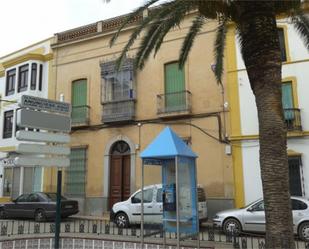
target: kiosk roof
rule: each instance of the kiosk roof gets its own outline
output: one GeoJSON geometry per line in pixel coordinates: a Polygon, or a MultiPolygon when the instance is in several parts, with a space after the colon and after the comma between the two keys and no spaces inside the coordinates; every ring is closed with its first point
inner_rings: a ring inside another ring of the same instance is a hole
{"type": "Polygon", "coordinates": [[[191,149],[170,127],[166,127],[147,147],[141,154],[141,158],[149,158],[164,159],[173,158],[177,156],[190,157],[196,158],[197,156],[191,149]]]}

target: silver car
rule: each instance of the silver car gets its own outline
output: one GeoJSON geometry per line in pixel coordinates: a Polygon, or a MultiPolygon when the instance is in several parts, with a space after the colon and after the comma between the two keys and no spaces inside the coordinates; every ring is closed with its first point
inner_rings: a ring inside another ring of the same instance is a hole
{"type": "MultiPolygon", "coordinates": [[[[214,226],[222,228],[223,232],[227,233],[232,232],[238,234],[243,231],[252,232],[265,232],[265,221],[264,202],[261,198],[245,207],[240,209],[236,209],[228,210],[217,213],[213,219],[214,226]]],[[[291,196],[294,229],[294,233],[298,235],[301,239],[305,240],[309,240],[309,203],[308,199],[291,196]]]]}

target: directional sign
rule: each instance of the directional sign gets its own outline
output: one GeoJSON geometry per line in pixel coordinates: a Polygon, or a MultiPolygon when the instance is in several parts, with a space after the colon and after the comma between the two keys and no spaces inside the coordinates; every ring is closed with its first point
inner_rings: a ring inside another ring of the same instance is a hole
{"type": "Polygon", "coordinates": [[[48,167],[67,167],[70,165],[70,161],[69,159],[64,157],[62,158],[58,157],[58,158],[55,157],[51,158],[47,158],[31,157],[21,156],[15,158],[14,163],[16,166],[31,167],[35,166],[35,165],[39,166],[48,167]]]}
{"type": "Polygon", "coordinates": [[[65,114],[70,115],[71,111],[71,105],[68,103],[57,101],[41,98],[27,95],[23,95],[18,103],[20,107],[25,108],[29,108],[38,110],[42,110],[52,112],[62,113],[65,114]]]}
{"type": "Polygon", "coordinates": [[[41,142],[45,142],[56,143],[65,144],[70,142],[70,136],[66,134],[56,133],[41,132],[37,132],[21,130],[19,131],[17,131],[16,136],[17,140],[26,141],[41,142]]]}
{"type": "Polygon", "coordinates": [[[59,115],[58,114],[42,112],[25,109],[21,109],[17,111],[17,125],[21,127],[25,127],[39,129],[54,131],[69,132],[71,129],[71,120],[69,116],[59,115]]]}
{"type": "Polygon", "coordinates": [[[53,146],[37,144],[28,144],[22,143],[24,144],[18,144],[16,148],[16,152],[19,153],[41,154],[58,155],[70,155],[70,148],[61,146],[53,146]]]}

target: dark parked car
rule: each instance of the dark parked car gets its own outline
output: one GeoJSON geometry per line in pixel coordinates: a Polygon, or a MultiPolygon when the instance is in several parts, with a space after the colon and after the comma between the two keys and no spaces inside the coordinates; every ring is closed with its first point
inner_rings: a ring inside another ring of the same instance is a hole
{"type": "MultiPolygon", "coordinates": [[[[54,219],[56,215],[56,193],[50,193],[36,192],[38,193],[24,194],[20,196],[11,202],[7,203],[0,204],[0,218],[34,218],[38,222],[44,221],[48,219],[54,219]]],[[[78,213],[78,202],[74,200],[69,200],[62,196],[61,199],[61,216],[64,218],[69,216],[78,213]]]]}

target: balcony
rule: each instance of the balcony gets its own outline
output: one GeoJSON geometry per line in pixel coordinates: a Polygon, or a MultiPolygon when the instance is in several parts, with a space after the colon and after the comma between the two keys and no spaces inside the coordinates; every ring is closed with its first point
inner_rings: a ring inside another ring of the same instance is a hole
{"type": "Polygon", "coordinates": [[[119,122],[131,121],[135,119],[135,100],[133,99],[128,99],[126,100],[122,100],[109,102],[105,102],[103,103],[103,107],[102,122],[106,123],[119,122]]]}
{"type": "Polygon", "coordinates": [[[286,109],[284,109],[284,114],[285,122],[287,127],[287,131],[291,132],[292,131],[302,131],[301,118],[300,109],[290,108],[286,109]]]}
{"type": "Polygon", "coordinates": [[[182,91],[173,93],[163,94],[157,95],[157,108],[158,108],[157,112],[160,117],[180,116],[187,115],[191,114],[191,92],[186,90],[187,91],[182,91]]]}
{"type": "Polygon", "coordinates": [[[72,121],[71,125],[72,127],[85,126],[89,125],[89,113],[90,107],[86,105],[81,105],[83,106],[72,106],[71,121],[72,121]]]}

